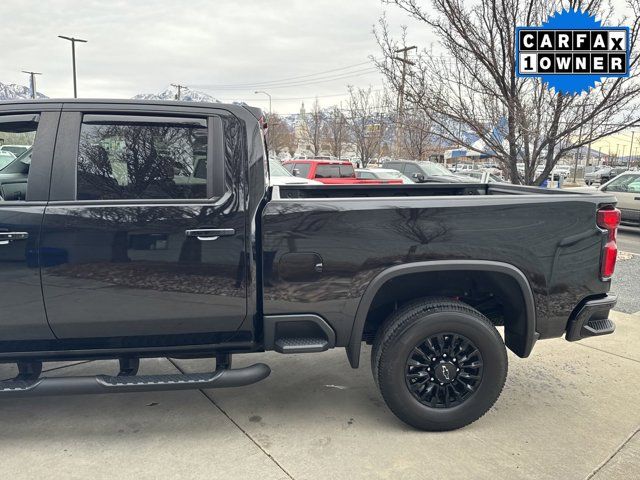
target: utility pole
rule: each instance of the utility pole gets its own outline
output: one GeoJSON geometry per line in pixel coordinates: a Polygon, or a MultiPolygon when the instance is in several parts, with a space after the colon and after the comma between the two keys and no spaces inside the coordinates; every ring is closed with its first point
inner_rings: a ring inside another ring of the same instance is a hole
{"type": "Polygon", "coordinates": [[[87,43],[86,40],[70,37],[59,35],[59,38],[67,40],[71,42],[72,48],[72,56],[73,76],[74,98],[77,98],[77,82],[76,67],[75,44],[77,42],[83,43],[87,43]]]}
{"type": "MultiPolygon", "coordinates": [[[[575,153],[574,172],[573,179],[573,183],[576,183],[577,174],[578,166],[580,155],[580,148],[579,146],[575,153]]],[[[582,141],[583,124],[581,124],[579,130],[578,143],[580,144],[582,141]]],[[[584,118],[584,115],[586,104],[582,104],[582,118],[584,118]]],[[[593,123],[592,121],[590,132],[590,134],[593,128],[593,123]]],[[[589,142],[589,150],[591,144],[589,142]]]]}
{"type": "Polygon", "coordinates": [[[181,100],[181,93],[183,88],[186,89],[187,87],[183,85],[179,84],[171,84],[171,86],[174,86],[177,90],[177,92],[175,98],[177,101],[181,100]]]}
{"type": "Polygon", "coordinates": [[[631,169],[630,168],[631,162],[631,156],[633,152],[633,148],[634,134],[635,133],[632,129],[631,141],[630,148],[630,152],[627,164],[627,170],[631,169]]]}
{"type": "Polygon", "coordinates": [[[36,98],[36,91],[37,93],[36,85],[36,81],[35,76],[38,75],[42,75],[42,73],[29,71],[23,71],[21,72],[27,74],[30,76],[30,80],[31,98],[34,99],[36,98]]]}
{"type": "Polygon", "coordinates": [[[415,66],[415,62],[410,61],[408,58],[409,51],[418,49],[416,45],[395,50],[394,53],[398,54],[403,53],[402,57],[398,56],[391,57],[395,60],[402,62],[402,68],[401,81],[398,96],[397,115],[396,138],[396,157],[399,157],[400,147],[400,141],[402,134],[402,129],[404,109],[404,96],[405,84],[407,65],[415,66]]]}

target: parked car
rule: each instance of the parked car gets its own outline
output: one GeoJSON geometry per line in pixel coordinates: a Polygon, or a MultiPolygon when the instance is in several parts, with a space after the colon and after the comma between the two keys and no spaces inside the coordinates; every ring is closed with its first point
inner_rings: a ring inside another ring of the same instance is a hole
{"type": "Polygon", "coordinates": [[[473,171],[477,171],[480,169],[477,169],[474,165],[470,164],[456,164],[451,168],[451,172],[464,174],[464,173],[473,171]]]}
{"type": "MultiPolygon", "coordinates": [[[[4,101],[0,106],[0,128],[24,129],[23,120],[37,114],[36,152],[25,179],[26,199],[0,202],[0,355],[3,362],[16,362],[19,374],[12,380],[0,381],[0,396],[6,399],[50,395],[122,393],[246,386],[266,378],[271,370],[264,362],[233,369],[232,354],[274,351],[283,354],[309,354],[343,347],[353,369],[361,364],[362,343],[372,343],[370,367],[388,408],[408,425],[425,430],[451,430],[476,421],[495,403],[506,381],[508,348],[520,357],[528,357],[538,340],[563,336],[570,341],[614,332],[614,324],[607,318],[616,298],[609,293],[616,256],[616,230],[620,214],[610,191],[587,194],[512,185],[445,183],[414,185],[269,186],[260,110],[241,105],[124,100],[4,101]],[[42,362],[117,358],[120,373],[89,376],[42,374],[42,362]],[[202,373],[138,372],[139,360],[146,357],[215,358],[215,366],[202,373]],[[207,162],[193,182],[184,182],[203,155],[207,162]],[[504,339],[495,326],[504,326],[504,339]]],[[[532,401],[514,396],[510,401],[530,405],[532,401]]],[[[313,163],[314,167],[344,167],[340,164],[313,163]]],[[[538,402],[536,407],[553,409],[552,403],[538,402]]],[[[305,415],[313,415],[313,405],[304,405],[305,415]]],[[[3,177],[1,188],[13,185],[3,177]]]]}
{"type": "Polygon", "coordinates": [[[394,180],[400,179],[403,184],[411,184],[416,183],[398,171],[393,169],[377,168],[368,168],[366,169],[355,169],[357,178],[373,180],[374,179],[385,180],[396,179],[394,180]]]}
{"type": "Polygon", "coordinates": [[[17,157],[24,153],[26,150],[30,148],[30,146],[28,145],[1,145],[0,148],[0,152],[8,152],[13,154],[17,157]]]}
{"type": "Polygon", "coordinates": [[[317,181],[308,179],[301,177],[297,177],[293,175],[276,160],[269,160],[270,180],[270,185],[322,185],[322,183],[317,181]]]}
{"type": "Polygon", "coordinates": [[[331,160],[335,161],[336,160],[341,160],[331,155],[318,155],[316,156],[300,155],[293,158],[291,159],[294,160],[331,160]]]}
{"type": "Polygon", "coordinates": [[[15,160],[16,156],[12,153],[8,151],[1,151],[0,149],[0,170],[6,166],[14,160],[15,160]]]}
{"type": "Polygon", "coordinates": [[[571,167],[567,165],[557,165],[553,168],[552,173],[556,173],[560,174],[565,180],[568,177],[571,171],[571,167]]]}
{"type": "Polygon", "coordinates": [[[297,177],[315,180],[324,184],[402,184],[402,179],[390,179],[386,180],[376,179],[361,179],[357,178],[353,164],[348,161],[329,160],[317,159],[296,159],[283,162],[284,168],[297,177]]]}
{"type": "Polygon", "coordinates": [[[585,174],[584,179],[586,185],[591,185],[594,183],[604,184],[613,178],[627,170],[625,167],[603,167],[598,169],[593,172],[585,174]]]}
{"type": "Polygon", "coordinates": [[[383,168],[388,169],[394,169],[402,173],[417,183],[439,182],[442,183],[455,183],[476,182],[473,178],[460,175],[456,175],[440,164],[428,161],[420,161],[394,160],[383,163],[383,168]]]}
{"type": "Polygon", "coordinates": [[[601,192],[613,193],[616,197],[618,202],[618,207],[621,212],[621,218],[622,222],[640,226],[640,171],[628,171],[620,174],[599,188],[601,192]]]}

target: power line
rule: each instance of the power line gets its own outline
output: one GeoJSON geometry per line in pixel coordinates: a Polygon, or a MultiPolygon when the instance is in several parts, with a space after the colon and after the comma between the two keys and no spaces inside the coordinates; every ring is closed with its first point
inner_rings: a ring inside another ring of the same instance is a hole
{"type": "MultiPolygon", "coordinates": [[[[318,98],[325,98],[346,96],[350,95],[348,91],[346,92],[332,94],[320,95],[311,95],[313,94],[297,97],[287,97],[273,98],[273,102],[282,101],[302,100],[318,98]]],[[[216,96],[217,99],[223,101],[239,101],[247,99],[247,103],[252,102],[258,102],[267,101],[267,99],[260,99],[245,97],[220,97],[216,96]]],[[[372,90],[372,93],[382,92],[384,89],[382,88],[372,90]]]]}
{"type": "MultiPolygon", "coordinates": [[[[377,68],[374,67],[361,70],[328,77],[302,81],[273,85],[268,87],[269,89],[286,88],[310,85],[329,82],[366,75],[377,72],[377,68]]],[[[194,85],[195,88],[205,88],[211,90],[227,91],[240,90],[246,90],[248,87],[229,87],[223,88],[210,85],[194,85]]]]}
{"type": "MultiPolygon", "coordinates": [[[[285,77],[280,79],[260,82],[240,84],[236,83],[232,84],[218,84],[206,85],[206,87],[217,89],[217,88],[234,87],[241,87],[245,88],[252,87],[266,87],[272,84],[285,82],[293,80],[302,79],[339,71],[346,70],[369,64],[373,61],[368,59],[368,61],[343,67],[313,73],[304,75],[289,77],[285,77]]],[[[197,87],[200,85],[195,85],[193,86],[197,87]]],[[[199,86],[205,86],[204,84],[199,86]]]]}

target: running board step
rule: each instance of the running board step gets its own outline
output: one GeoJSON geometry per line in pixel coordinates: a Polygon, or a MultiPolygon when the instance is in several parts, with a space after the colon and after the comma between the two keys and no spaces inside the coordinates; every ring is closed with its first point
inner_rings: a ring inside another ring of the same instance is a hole
{"type": "Polygon", "coordinates": [[[584,337],[597,336],[609,334],[613,333],[615,330],[615,325],[608,317],[603,319],[591,319],[583,325],[582,330],[582,336],[584,337]]]}
{"type": "Polygon", "coordinates": [[[235,369],[225,369],[210,373],[121,376],[109,376],[105,375],[72,377],[44,377],[33,380],[12,380],[0,382],[0,396],[34,396],[117,393],[216,388],[237,387],[252,384],[262,380],[269,376],[271,370],[266,364],[258,363],[245,368],[235,369]]]}
{"type": "Polygon", "coordinates": [[[275,341],[274,350],[280,353],[288,354],[293,353],[301,353],[322,352],[329,349],[329,341],[325,338],[317,337],[305,337],[303,338],[280,338],[275,341]]]}

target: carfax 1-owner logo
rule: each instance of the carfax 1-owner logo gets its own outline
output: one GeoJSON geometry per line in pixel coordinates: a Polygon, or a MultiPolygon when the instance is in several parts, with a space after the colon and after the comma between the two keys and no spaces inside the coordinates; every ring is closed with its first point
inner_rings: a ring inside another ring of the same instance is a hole
{"type": "Polygon", "coordinates": [[[629,28],[624,26],[615,27],[603,26],[601,22],[586,11],[570,10],[563,10],[551,16],[540,26],[521,26],[516,28],[516,76],[521,77],[540,77],[550,89],[567,94],[579,94],[593,87],[604,77],[629,77],[629,28]]]}

